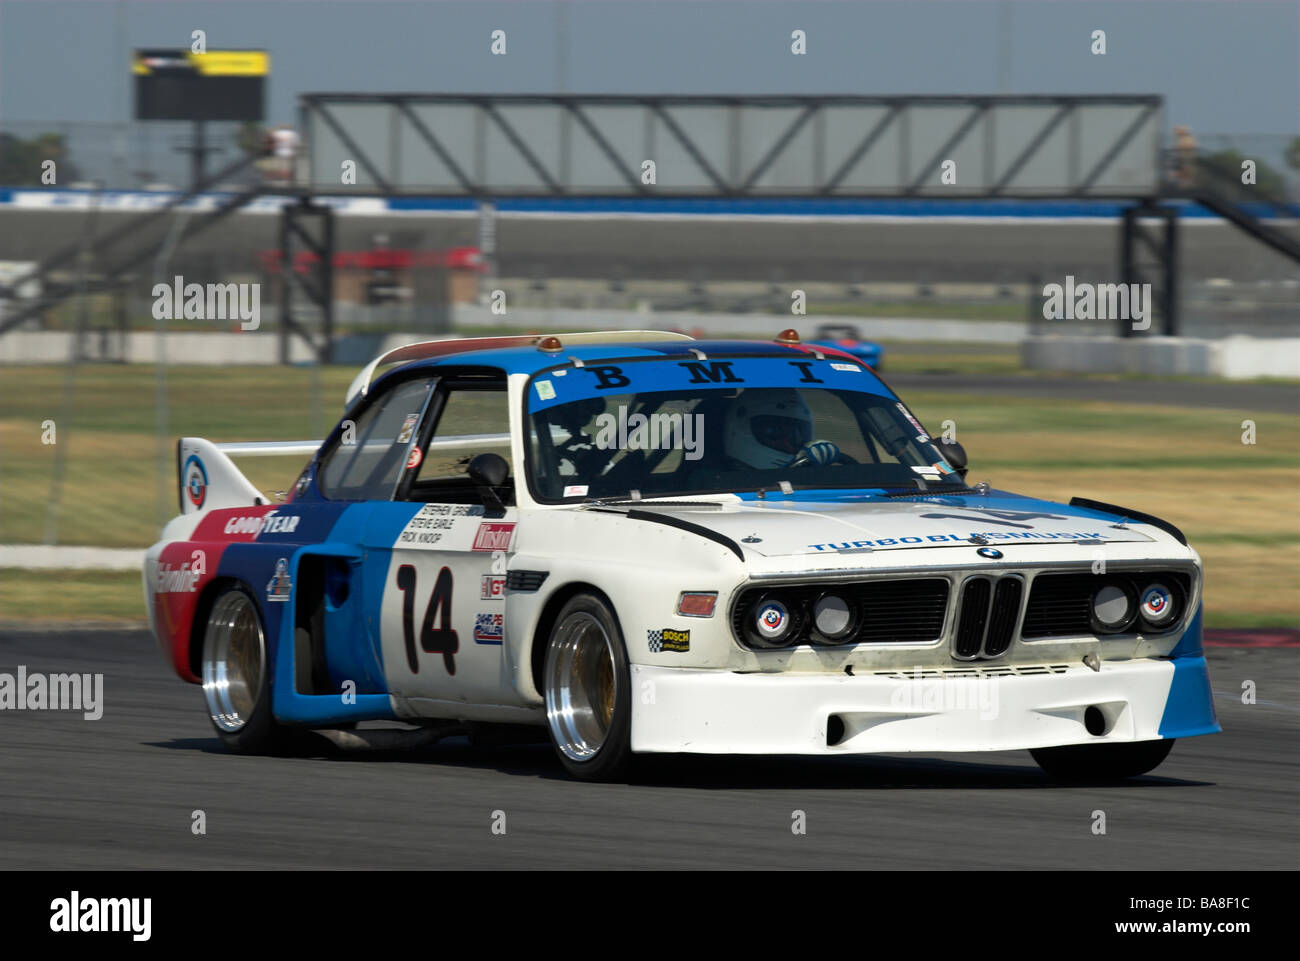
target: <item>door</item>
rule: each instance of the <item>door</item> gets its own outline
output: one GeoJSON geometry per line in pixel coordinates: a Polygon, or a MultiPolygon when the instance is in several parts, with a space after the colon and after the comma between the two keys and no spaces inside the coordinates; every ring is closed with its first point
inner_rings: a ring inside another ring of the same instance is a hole
{"type": "MultiPolygon", "coordinates": [[[[407,473],[396,489],[392,521],[370,526],[393,531],[379,620],[383,658],[390,692],[403,697],[453,703],[502,703],[502,692],[511,687],[505,660],[505,576],[508,557],[514,546],[517,513],[513,501],[513,476],[488,502],[466,474],[467,462],[478,453],[495,453],[510,461],[507,395],[503,379],[442,380],[430,406],[430,423],[420,433],[420,442],[407,460],[407,473]]],[[[411,708],[435,717],[455,713],[442,703],[411,704],[411,708]]]]}

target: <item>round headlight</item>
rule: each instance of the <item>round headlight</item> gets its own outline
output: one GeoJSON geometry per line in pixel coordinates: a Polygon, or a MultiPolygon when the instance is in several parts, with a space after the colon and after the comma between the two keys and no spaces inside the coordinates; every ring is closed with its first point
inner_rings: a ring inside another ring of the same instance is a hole
{"type": "Polygon", "coordinates": [[[1140,613],[1145,623],[1150,627],[1159,629],[1169,626],[1178,614],[1178,604],[1175,593],[1165,584],[1156,582],[1149,584],[1143,589],[1140,602],[1140,613]]]}
{"type": "Polygon", "coordinates": [[[1136,614],[1136,602],[1132,590],[1122,583],[1112,581],[1101,586],[1093,595],[1091,603],[1092,627],[1100,633],[1119,633],[1131,624],[1136,614]]]}
{"type": "Polygon", "coordinates": [[[754,604],[746,618],[745,633],[747,638],[754,646],[770,648],[785,647],[795,639],[795,619],[786,605],[776,598],[766,597],[754,604]]]}
{"type": "Polygon", "coordinates": [[[843,597],[833,594],[824,594],[812,605],[813,624],[820,639],[832,643],[839,643],[849,638],[857,630],[856,618],[849,602],[843,597]]]}

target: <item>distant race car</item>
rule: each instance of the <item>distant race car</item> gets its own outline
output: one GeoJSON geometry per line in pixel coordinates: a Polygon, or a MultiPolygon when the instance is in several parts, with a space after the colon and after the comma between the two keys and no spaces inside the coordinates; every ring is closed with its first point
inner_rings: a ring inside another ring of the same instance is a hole
{"type": "Polygon", "coordinates": [[[857,328],[852,325],[819,325],[808,344],[812,346],[823,347],[842,351],[858,358],[878,372],[882,369],[884,349],[880,344],[860,339],[857,328]]]}
{"type": "Polygon", "coordinates": [[[414,343],[375,359],[352,383],[344,416],[325,441],[222,444],[186,437],[178,443],[181,512],[147,553],[143,579],[152,628],[179,677],[201,686],[215,731],[236,752],[280,751],[294,730],[315,729],[342,743],[372,743],[386,733],[357,722],[389,721],[393,737],[546,729],[563,766],[578,779],[620,778],[636,753],[836,755],[1029,749],[1042,768],[1065,779],[1140,775],[1163,761],[1175,738],[1218,732],[1201,644],[1201,560],[1173,525],[1137,511],[1075,498],[1067,506],[966,483],[965,451],[936,441],[895,394],[855,357],[801,342],[788,330],[774,342],[707,342],[653,331],[414,343]],[[229,456],[301,452],[311,457],[284,503],[273,504],[241,475],[229,456]]]}

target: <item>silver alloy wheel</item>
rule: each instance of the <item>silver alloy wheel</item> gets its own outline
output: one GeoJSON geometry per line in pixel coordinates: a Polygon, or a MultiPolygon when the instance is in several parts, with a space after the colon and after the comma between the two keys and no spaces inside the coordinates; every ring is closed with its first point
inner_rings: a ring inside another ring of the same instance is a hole
{"type": "Polygon", "coordinates": [[[569,615],[559,626],[553,636],[546,667],[545,698],[548,723],[558,749],[572,761],[586,761],[596,755],[604,744],[613,720],[615,697],[615,662],[612,641],[602,624],[591,614],[579,611],[569,615]]]}
{"type": "Polygon", "coordinates": [[[204,694],[213,723],[219,730],[232,733],[240,731],[248,722],[256,707],[265,669],[265,642],[260,620],[252,599],[242,591],[233,590],[223,595],[215,605],[208,620],[202,654],[202,679],[204,694]]]}

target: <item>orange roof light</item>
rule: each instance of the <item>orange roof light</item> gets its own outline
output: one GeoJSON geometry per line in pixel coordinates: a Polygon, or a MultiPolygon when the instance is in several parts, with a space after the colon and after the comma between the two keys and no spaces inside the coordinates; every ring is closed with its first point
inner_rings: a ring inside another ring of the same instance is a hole
{"type": "Polygon", "coordinates": [[[556,353],[562,350],[562,344],[559,338],[554,336],[547,336],[540,339],[537,344],[538,349],[550,353],[556,353]]]}
{"type": "Polygon", "coordinates": [[[800,337],[797,331],[791,327],[782,331],[776,338],[776,343],[785,344],[797,344],[801,343],[800,337]]]}

